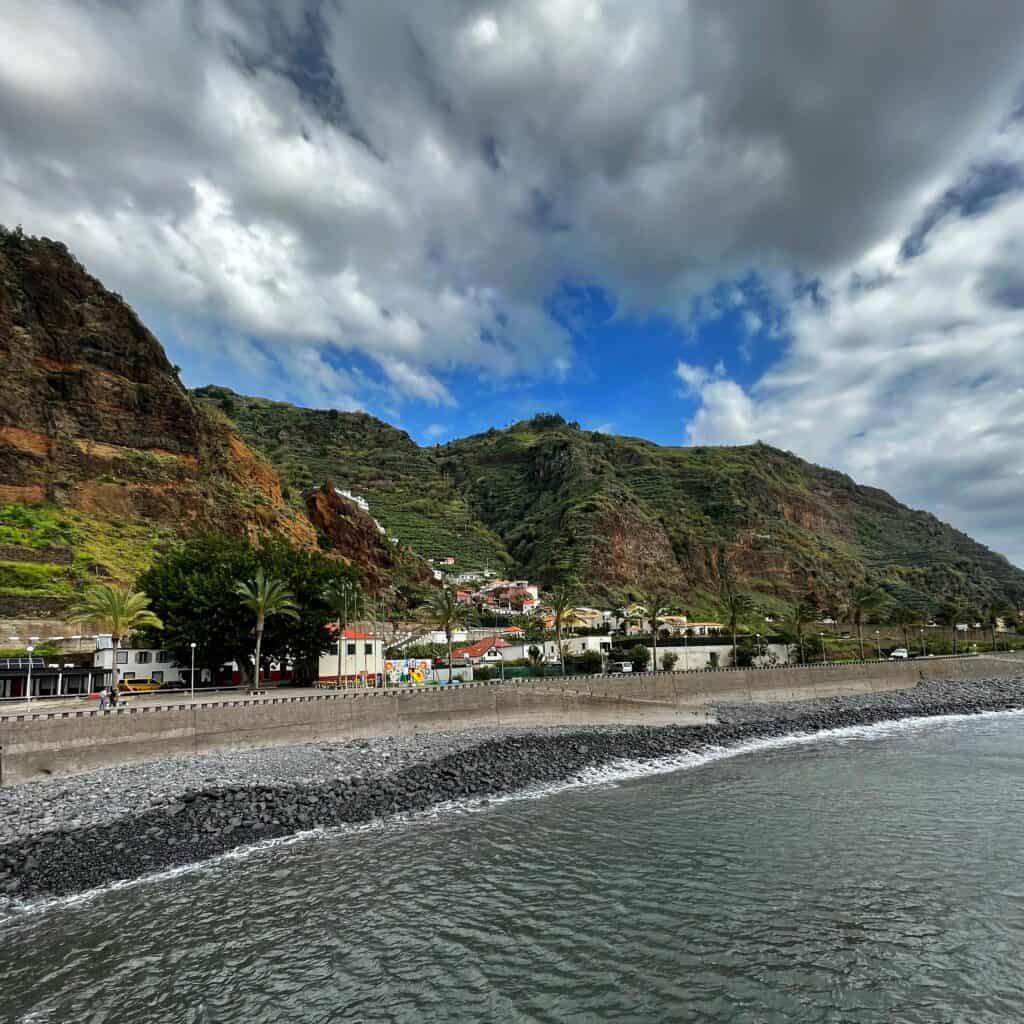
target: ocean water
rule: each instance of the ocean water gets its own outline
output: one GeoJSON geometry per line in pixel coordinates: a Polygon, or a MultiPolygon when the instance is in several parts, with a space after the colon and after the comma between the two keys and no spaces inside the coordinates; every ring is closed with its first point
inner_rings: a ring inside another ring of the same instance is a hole
{"type": "Polygon", "coordinates": [[[201,867],[11,913],[0,921],[0,1020],[19,1022],[226,1022],[443,1021],[962,1022],[1004,1024],[1024,1017],[1024,715],[918,721],[758,746],[742,753],[594,773],[575,785],[483,806],[451,807],[403,821],[261,847],[201,867]]]}

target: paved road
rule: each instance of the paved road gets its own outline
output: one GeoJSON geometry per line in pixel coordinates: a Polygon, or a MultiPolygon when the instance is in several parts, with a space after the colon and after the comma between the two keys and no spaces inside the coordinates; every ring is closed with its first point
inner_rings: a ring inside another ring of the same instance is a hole
{"type": "MultiPolygon", "coordinates": [[[[23,700],[0,700],[0,718],[14,715],[50,713],[59,711],[94,710],[98,709],[98,699],[72,696],[35,698],[30,702],[23,700]]],[[[328,693],[342,692],[334,688],[308,688],[289,687],[266,689],[258,692],[242,688],[235,688],[227,690],[196,690],[194,702],[206,704],[241,699],[266,699],[328,693]]],[[[149,706],[177,706],[191,703],[190,691],[157,691],[152,693],[122,694],[120,702],[121,706],[145,704],[149,706]]],[[[373,687],[348,687],[349,692],[373,691],[373,687]]]]}

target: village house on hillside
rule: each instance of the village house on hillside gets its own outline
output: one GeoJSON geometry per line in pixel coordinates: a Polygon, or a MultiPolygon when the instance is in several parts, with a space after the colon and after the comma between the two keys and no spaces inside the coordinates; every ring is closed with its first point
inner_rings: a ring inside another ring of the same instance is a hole
{"type": "Polygon", "coordinates": [[[453,660],[467,661],[473,664],[500,662],[503,658],[503,652],[511,647],[501,636],[488,636],[471,644],[452,651],[453,660]]]}

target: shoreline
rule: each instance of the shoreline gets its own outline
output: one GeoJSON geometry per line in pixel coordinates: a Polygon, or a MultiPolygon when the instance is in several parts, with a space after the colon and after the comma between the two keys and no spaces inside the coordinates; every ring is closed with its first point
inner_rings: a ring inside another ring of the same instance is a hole
{"type": "Polygon", "coordinates": [[[23,783],[0,792],[0,903],[71,895],[216,858],[236,849],[309,831],[370,822],[455,801],[507,796],[530,787],[566,782],[619,761],[641,762],[728,749],[755,741],[908,719],[1024,709],[1024,678],[964,682],[923,682],[909,689],[764,704],[719,704],[716,723],[692,726],[590,726],[470,730],[402,738],[393,737],[169,759],[95,771],[75,778],[23,783]],[[146,799],[107,797],[118,783],[150,787],[146,799]]]}

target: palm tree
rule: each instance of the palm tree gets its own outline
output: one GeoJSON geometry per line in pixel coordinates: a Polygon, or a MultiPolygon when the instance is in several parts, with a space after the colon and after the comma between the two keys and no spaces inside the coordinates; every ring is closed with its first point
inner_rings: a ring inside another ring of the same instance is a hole
{"type": "Polygon", "coordinates": [[[752,599],[738,591],[730,569],[724,546],[718,548],[718,571],[720,600],[726,612],[727,625],[732,637],[733,668],[737,666],[737,631],[740,620],[754,609],[752,599]]]}
{"type": "Polygon", "coordinates": [[[875,587],[868,585],[863,585],[856,588],[851,595],[847,611],[850,619],[856,627],[858,639],[860,660],[864,661],[864,653],[862,629],[865,618],[881,609],[885,602],[885,596],[875,587]]]}
{"type": "Polygon", "coordinates": [[[468,606],[458,601],[455,593],[447,587],[443,587],[433,595],[428,604],[427,613],[433,625],[445,632],[448,654],[448,684],[452,683],[452,634],[457,627],[464,624],[469,614],[468,606]]]}
{"type": "Polygon", "coordinates": [[[348,625],[351,616],[355,615],[359,606],[361,594],[355,581],[340,579],[331,581],[324,590],[323,599],[336,619],[336,634],[338,646],[337,659],[337,682],[341,684],[344,641],[344,627],[348,625]]]}
{"type": "Polygon", "coordinates": [[[661,617],[668,614],[671,610],[668,604],[668,598],[659,592],[653,591],[644,595],[642,599],[650,621],[652,634],[653,652],[652,666],[656,670],[658,665],[657,654],[658,624],[661,617]]]}
{"type": "Polygon", "coordinates": [[[132,591],[122,586],[101,584],[88,588],[68,611],[70,621],[95,623],[111,635],[114,653],[113,660],[112,685],[116,688],[118,684],[117,653],[121,640],[125,638],[135,629],[143,627],[162,628],[163,624],[157,615],[148,608],[149,598],[145,593],[132,591]]]}
{"type": "Polygon", "coordinates": [[[1011,610],[1005,601],[996,598],[985,610],[984,620],[990,630],[992,643],[991,648],[992,652],[996,650],[996,631],[999,621],[1011,613],[1011,610]]]}
{"type": "Polygon", "coordinates": [[[575,593],[573,588],[569,585],[562,585],[549,595],[547,600],[553,616],[553,626],[556,636],[556,641],[562,674],[565,675],[565,654],[562,639],[562,631],[566,624],[571,620],[574,609],[575,593]]]}
{"type": "Polygon", "coordinates": [[[801,664],[805,663],[804,628],[809,623],[815,621],[819,612],[815,603],[806,597],[794,606],[789,617],[789,622],[792,626],[797,639],[801,664]]]}
{"type": "Polygon", "coordinates": [[[266,619],[275,615],[296,619],[301,617],[293,595],[284,581],[266,576],[263,569],[259,567],[253,580],[236,583],[235,592],[241,599],[241,604],[255,614],[256,620],[255,632],[256,636],[255,657],[256,677],[256,689],[260,689],[260,669],[262,640],[266,619]]]}
{"type": "Polygon", "coordinates": [[[908,652],[910,651],[909,631],[910,627],[922,621],[922,617],[921,613],[907,606],[900,606],[893,610],[890,616],[890,621],[895,625],[901,628],[904,639],[904,645],[908,652]]]}

